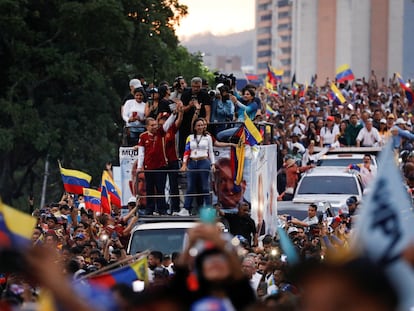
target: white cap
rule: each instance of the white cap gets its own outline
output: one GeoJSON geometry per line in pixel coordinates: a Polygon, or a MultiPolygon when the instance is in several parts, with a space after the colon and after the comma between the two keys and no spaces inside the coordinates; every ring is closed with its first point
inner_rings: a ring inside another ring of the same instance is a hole
{"type": "Polygon", "coordinates": [[[293,144],[292,147],[296,147],[297,148],[299,153],[304,153],[306,151],[304,147],[301,143],[297,142],[293,144]]]}
{"type": "Polygon", "coordinates": [[[396,125],[405,124],[406,124],[405,120],[402,118],[398,118],[395,123],[396,125]]]}
{"type": "Polygon", "coordinates": [[[127,204],[132,203],[136,203],[136,198],[137,197],[133,196],[129,198],[127,204]]]}
{"type": "Polygon", "coordinates": [[[135,89],[141,87],[142,87],[141,81],[137,79],[131,79],[129,83],[129,86],[133,86],[134,88],[135,89]]]}
{"type": "Polygon", "coordinates": [[[294,232],[298,232],[298,229],[295,227],[289,227],[289,230],[288,228],[287,233],[288,235],[294,232]]]}

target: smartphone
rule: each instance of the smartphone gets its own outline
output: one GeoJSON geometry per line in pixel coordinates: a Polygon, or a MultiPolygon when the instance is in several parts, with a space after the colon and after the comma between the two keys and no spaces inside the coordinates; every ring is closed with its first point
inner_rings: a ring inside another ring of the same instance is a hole
{"type": "Polygon", "coordinates": [[[292,216],[288,215],[286,218],[287,222],[291,222],[292,220],[292,216]]]}
{"type": "Polygon", "coordinates": [[[215,208],[211,207],[204,207],[200,209],[200,220],[202,223],[206,223],[213,224],[216,222],[216,214],[217,212],[215,208]]]}
{"type": "Polygon", "coordinates": [[[114,231],[113,231],[111,235],[111,239],[114,240],[116,240],[118,237],[117,233],[114,231]]]}

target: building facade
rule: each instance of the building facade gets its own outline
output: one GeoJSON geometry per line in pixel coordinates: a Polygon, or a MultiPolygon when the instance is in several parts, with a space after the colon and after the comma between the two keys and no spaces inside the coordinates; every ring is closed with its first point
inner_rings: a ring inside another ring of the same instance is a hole
{"type": "Polygon", "coordinates": [[[296,80],[303,83],[310,80],[312,75],[318,74],[318,84],[324,83],[326,79],[334,80],[336,68],[342,64],[349,64],[356,76],[369,78],[373,69],[378,79],[390,79],[395,71],[401,73],[405,79],[414,77],[414,42],[411,38],[414,27],[414,0],[288,0],[284,1],[256,0],[257,50],[257,73],[264,74],[264,58],[259,57],[259,28],[263,26],[262,15],[269,14],[273,15],[270,35],[271,51],[270,63],[277,69],[284,69],[287,77],[296,74],[296,80]]]}

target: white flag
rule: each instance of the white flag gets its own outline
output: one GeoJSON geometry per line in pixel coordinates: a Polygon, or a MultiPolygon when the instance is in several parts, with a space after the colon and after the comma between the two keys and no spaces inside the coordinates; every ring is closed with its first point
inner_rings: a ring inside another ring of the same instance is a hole
{"type": "Polygon", "coordinates": [[[372,187],[364,200],[360,213],[356,227],[354,243],[356,248],[360,248],[364,254],[383,268],[398,293],[400,300],[400,306],[401,310],[411,310],[414,305],[414,271],[412,267],[401,258],[402,251],[408,246],[410,242],[414,242],[414,213],[411,211],[412,203],[403,182],[402,175],[396,164],[392,146],[389,142],[382,151],[379,157],[379,167],[376,179],[372,183],[372,187]]]}

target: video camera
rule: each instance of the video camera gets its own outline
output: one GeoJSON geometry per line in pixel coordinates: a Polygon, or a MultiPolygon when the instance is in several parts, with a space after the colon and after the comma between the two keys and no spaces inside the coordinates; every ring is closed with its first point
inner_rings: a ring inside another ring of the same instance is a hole
{"type": "Polygon", "coordinates": [[[236,78],[232,73],[228,75],[218,72],[216,72],[214,73],[215,77],[215,83],[217,84],[222,83],[227,86],[231,89],[235,86],[236,82],[236,78]]]}

